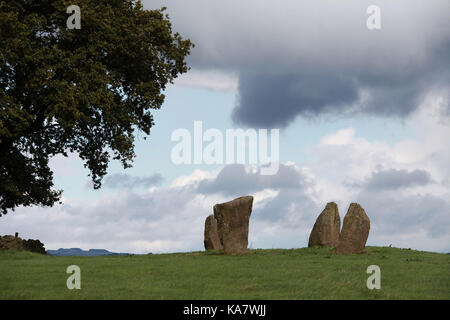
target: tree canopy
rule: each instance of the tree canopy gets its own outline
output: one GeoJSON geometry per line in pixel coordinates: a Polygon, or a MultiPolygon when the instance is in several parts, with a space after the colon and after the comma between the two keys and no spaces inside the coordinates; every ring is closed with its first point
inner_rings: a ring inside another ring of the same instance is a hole
{"type": "Polygon", "coordinates": [[[81,8],[81,29],[67,29],[67,20],[70,16],[66,11],[71,2],[62,0],[0,0],[0,215],[18,206],[40,205],[51,206],[60,199],[62,191],[53,189],[53,173],[49,166],[49,159],[57,154],[77,153],[89,170],[95,188],[100,188],[102,178],[106,173],[110,159],[120,160],[124,168],[130,167],[134,157],[134,131],[139,130],[149,135],[154,122],[150,109],[160,109],[165,97],[162,91],[180,74],[189,70],[185,60],[193,45],[191,41],[172,31],[172,26],[164,8],[156,10],[145,10],[139,0],[79,0],[76,4],[81,8]]]}

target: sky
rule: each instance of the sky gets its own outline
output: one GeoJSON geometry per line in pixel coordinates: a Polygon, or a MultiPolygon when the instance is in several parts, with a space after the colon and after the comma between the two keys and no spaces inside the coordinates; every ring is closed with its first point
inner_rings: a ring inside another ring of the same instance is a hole
{"type": "Polygon", "coordinates": [[[0,234],[18,234],[24,238],[40,239],[47,249],[79,247],[83,249],[101,248],[116,252],[143,253],[185,252],[203,249],[204,218],[213,213],[213,205],[245,195],[254,195],[249,234],[249,248],[298,248],[307,246],[310,231],[327,202],[336,201],[342,221],[351,202],[357,202],[364,208],[372,223],[367,245],[397,247],[439,252],[450,252],[450,96],[450,25],[448,0],[350,0],[343,2],[325,0],[303,1],[231,0],[145,1],[143,6],[148,10],[166,6],[174,30],[196,44],[188,60],[191,69],[167,88],[164,107],[153,112],[155,124],[148,139],[141,133],[137,133],[135,162],[132,168],[124,170],[119,163],[112,162],[100,190],[94,190],[81,160],[74,153],[67,157],[57,156],[51,160],[56,188],[64,190],[62,204],[51,207],[22,207],[0,218],[0,234]],[[170,138],[176,129],[185,129],[194,135],[194,121],[202,121],[203,130],[216,129],[224,135],[227,129],[279,129],[279,171],[273,175],[261,175],[262,164],[175,164],[170,156],[177,143],[170,138]],[[370,15],[366,11],[371,4],[380,7],[380,29],[368,30],[366,23],[370,15]]]}

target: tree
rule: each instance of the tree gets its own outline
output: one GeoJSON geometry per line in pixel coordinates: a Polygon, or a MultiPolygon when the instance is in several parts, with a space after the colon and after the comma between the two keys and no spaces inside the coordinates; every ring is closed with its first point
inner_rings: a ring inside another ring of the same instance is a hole
{"type": "Polygon", "coordinates": [[[100,188],[102,178],[106,173],[110,159],[120,160],[124,168],[130,167],[134,157],[134,131],[141,131],[148,135],[154,123],[150,109],[160,109],[165,97],[162,91],[180,74],[189,71],[185,59],[193,46],[192,42],[173,32],[168,15],[164,13],[165,7],[158,10],[144,10],[139,0],[78,0],[77,4],[81,10],[81,29],[67,29],[67,21],[70,16],[66,11],[71,2],[63,0],[0,0],[0,216],[20,205],[27,206],[34,205],[51,206],[60,199],[62,191],[53,189],[53,174],[48,164],[51,156],[77,152],[90,172],[95,188],[100,188]]]}

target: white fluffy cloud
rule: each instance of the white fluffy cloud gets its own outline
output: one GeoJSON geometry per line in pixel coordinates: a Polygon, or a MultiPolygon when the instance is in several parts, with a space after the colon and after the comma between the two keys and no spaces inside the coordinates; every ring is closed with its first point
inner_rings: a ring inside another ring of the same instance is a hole
{"type": "Polygon", "coordinates": [[[201,70],[193,69],[188,72],[182,75],[174,81],[174,85],[180,87],[190,87],[199,88],[222,92],[227,92],[236,93],[238,85],[238,78],[236,74],[232,72],[219,71],[215,70],[201,70]]]}

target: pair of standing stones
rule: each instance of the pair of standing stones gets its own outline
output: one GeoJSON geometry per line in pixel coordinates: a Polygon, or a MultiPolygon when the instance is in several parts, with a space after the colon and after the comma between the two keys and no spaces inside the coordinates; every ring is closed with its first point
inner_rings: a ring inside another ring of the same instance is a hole
{"type": "MultiPolygon", "coordinates": [[[[364,210],[359,204],[355,203],[351,204],[345,217],[342,230],[337,203],[330,202],[316,220],[310,236],[308,245],[309,247],[318,246],[334,247],[334,253],[360,253],[364,248],[369,234],[370,226],[370,221],[364,210]]],[[[252,209],[253,200],[253,196],[245,196],[223,203],[214,205],[214,214],[207,217],[205,222],[204,239],[204,245],[206,250],[224,250],[224,254],[241,254],[246,251],[248,243],[249,221],[252,209]]]]}
{"type": "Polygon", "coordinates": [[[214,205],[214,214],[207,217],[205,222],[204,241],[205,250],[219,250],[223,249],[225,254],[241,254],[246,251],[248,244],[249,221],[252,209],[253,200],[253,196],[245,196],[223,203],[214,205]]]}
{"type": "Polygon", "coordinates": [[[362,207],[356,203],[351,204],[344,218],[342,230],[340,228],[341,225],[337,203],[329,202],[317,219],[311,232],[308,245],[309,247],[320,246],[334,247],[334,253],[342,254],[351,253],[359,253],[363,251],[369,234],[370,226],[370,220],[362,207]]]}

